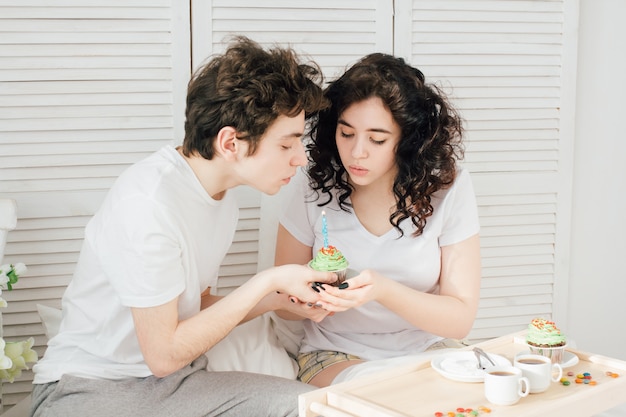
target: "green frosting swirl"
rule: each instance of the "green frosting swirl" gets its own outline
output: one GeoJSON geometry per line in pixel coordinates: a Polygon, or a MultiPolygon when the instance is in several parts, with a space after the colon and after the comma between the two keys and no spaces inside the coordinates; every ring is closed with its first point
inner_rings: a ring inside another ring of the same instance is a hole
{"type": "Polygon", "coordinates": [[[526,338],[527,342],[533,345],[545,347],[554,346],[561,346],[566,344],[566,338],[556,326],[554,322],[543,319],[537,318],[532,320],[528,326],[528,330],[526,338]]]}
{"type": "Polygon", "coordinates": [[[348,262],[341,252],[333,246],[330,245],[325,248],[323,247],[318,251],[314,259],[308,263],[312,269],[319,271],[334,271],[346,269],[348,266],[348,262]]]}

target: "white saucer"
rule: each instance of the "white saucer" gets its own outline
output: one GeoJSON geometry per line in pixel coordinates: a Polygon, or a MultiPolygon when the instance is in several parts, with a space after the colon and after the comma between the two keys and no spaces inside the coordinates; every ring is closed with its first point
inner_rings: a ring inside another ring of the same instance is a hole
{"type": "MultiPolygon", "coordinates": [[[[566,368],[574,366],[578,364],[579,360],[578,356],[573,353],[568,351],[564,351],[562,360],[560,364],[562,368],[566,368]]],[[[516,354],[516,356],[524,354],[531,354],[530,350],[526,350],[520,352],[516,354]]]]}
{"type": "MultiPolygon", "coordinates": [[[[443,376],[449,379],[462,382],[483,382],[485,371],[477,368],[477,359],[473,351],[462,351],[458,352],[451,352],[434,357],[431,361],[431,365],[434,370],[443,376]]],[[[498,365],[511,365],[510,361],[504,357],[499,355],[487,352],[490,358],[498,365]]]]}

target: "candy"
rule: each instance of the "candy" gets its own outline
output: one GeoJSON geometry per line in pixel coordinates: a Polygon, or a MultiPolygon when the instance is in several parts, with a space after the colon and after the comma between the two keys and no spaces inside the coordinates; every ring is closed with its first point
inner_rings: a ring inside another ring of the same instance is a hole
{"type": "Polygon", "coordinates": [[[568,380],[565,381],[564,382],[563,380],[562,385],[566,386],[570,385],[570,381],[568,380]]]}
{"type": "Polygon", "coordinates": [[[459,407],[454,410],[456,411],[449,411],[445,413],[438,411],[434,413],[434,417],[473,417],[478,416],[481,412],[486,413],[490,413],[491,409],[483,406],[479,406],[477,410],[470,408],[459,407]]]}

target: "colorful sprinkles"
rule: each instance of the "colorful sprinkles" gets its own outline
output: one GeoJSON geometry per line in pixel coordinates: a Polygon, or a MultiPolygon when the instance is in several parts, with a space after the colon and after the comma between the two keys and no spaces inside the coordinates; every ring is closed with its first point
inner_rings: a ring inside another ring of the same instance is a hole
{"type": "Polygon", "coordinates": [[[484,406],[480,406],[475,409],[471,408],[458,407],[453,411],[449,411],[445,413],[439,411],[434,413],[434,417],[471,417],[480,415],[482,413],[491,413],[491,409],[484,406]]]}

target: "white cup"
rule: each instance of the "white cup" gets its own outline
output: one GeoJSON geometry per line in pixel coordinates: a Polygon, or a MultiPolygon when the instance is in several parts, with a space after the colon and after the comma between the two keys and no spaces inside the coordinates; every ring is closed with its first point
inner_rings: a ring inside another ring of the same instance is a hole
{"type": "Polygon", "coordinates": [[[512,405],[518,402],[520,398],[528,396],[530,389],[530,384],[528,378],[524,377],[521,370],[513,366],[500,366],[490,367],[485,370],[484,383],[485,397],[491,403],[497,405],[512,405]]]}
{"type": "Polygon", "coordinates": [[[528,378],[530,385],[530,393],[540,393],[546,391],[549,387],[551,382],[557,382],[562,378],[563,374],[562,367],[557,363],[552,363],[551,359],[542,355],[532,354],[522,354],[516,356],[514,360],[514,366],[518,368],[522,371],[524,377],[528,378]]]}

